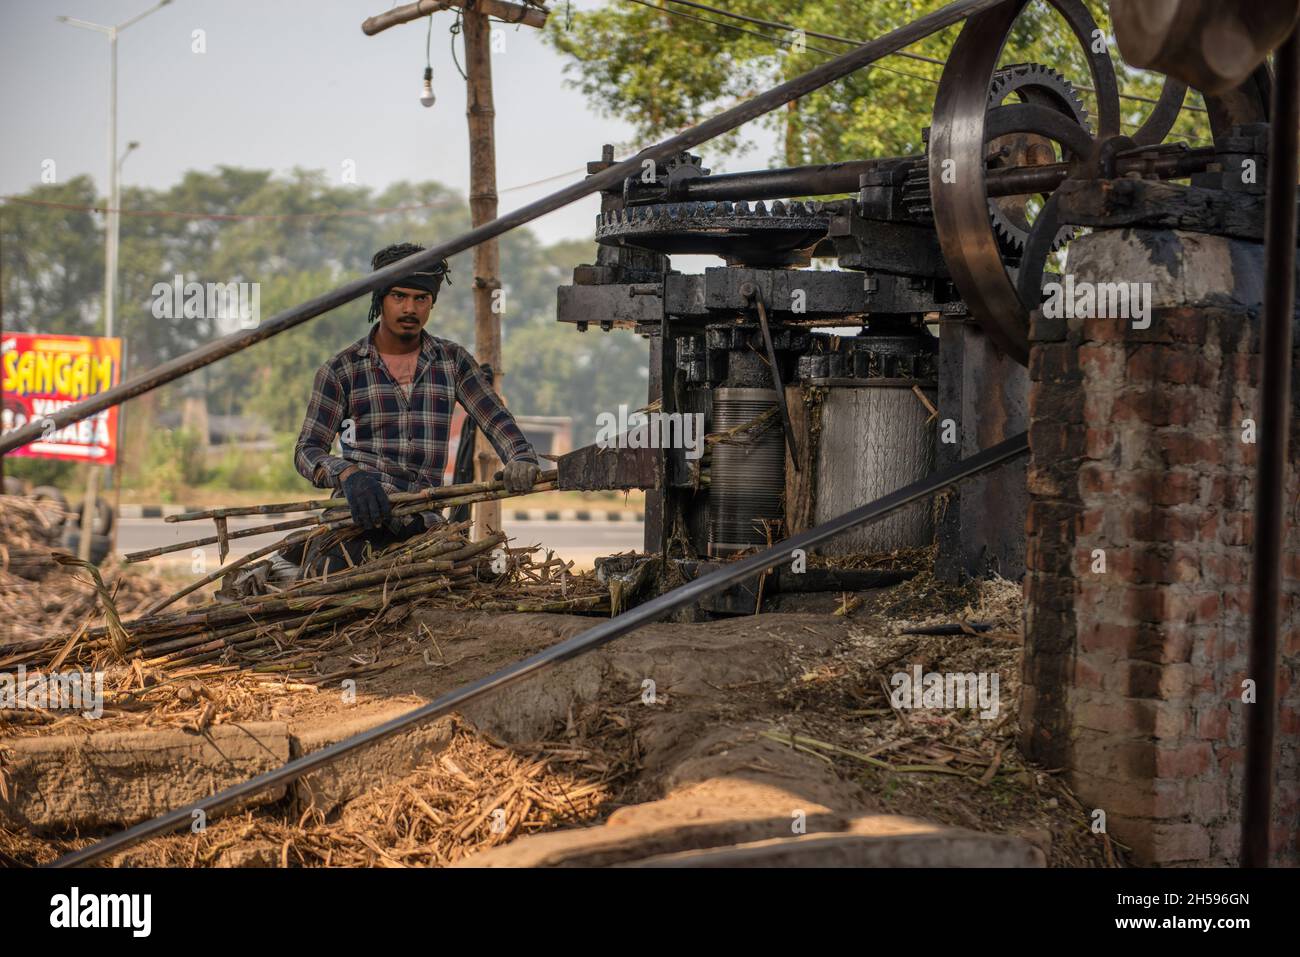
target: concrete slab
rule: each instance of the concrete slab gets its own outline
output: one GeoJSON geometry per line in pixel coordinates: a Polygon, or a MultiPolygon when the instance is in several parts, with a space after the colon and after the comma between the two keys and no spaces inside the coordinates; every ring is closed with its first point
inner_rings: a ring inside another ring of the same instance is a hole
{"type": "MultiPolygon", "coordinates": [[[[283,765],[291,755],[288,726],[280,721],[217,725],[200,734],[168,729],[140,732],[107,732],[93,735],[10,739],[2,744],[9,797],[0,803],[0,818],[7,827],[77,829],[136,823],[184,805],[283,765]]],[[[283,787],[258,794],[245,805],[270,803],[284,796],[283,787]]]]}
{"type": "MultiPolygon", "coordinates": [[[[869,834],[878,824],[876,817],[853,820],[850,834],[819,833],[645,858],[624,866],[645,867],[692,867],[709,868],[760,867],[989,868],[1045,868],[1044,854],[1022,838],[946,828],[933,829],[930,825],[900,833],[869,834]]],[[[887,824],[900,819],[884,817],[887,824]]]]}
{"type": "Polygon", "coordinates": [[[727,803],[703,800],[697,789],[621,810],[601,826],[529,836],[469,857],[453,867],[564,867],[569,866],[684,867],[1045,867],[1043,852],[1021,837],[982,833],[894,815],[864,815],[852,818],[773,787],[724,778],[710,782],[715,797],[726,793],[727,803]],[[802,813],[797,824],[804,833],[793,833],[792,805],[802,813]]]}
{"type": "MultiPolygon", "coordinates": [[[[348,755],[293,782],[294,798],[300,812],[312,804],[326,813],[376,787],[380,787],[404,777],[447,745],[452,735],[452,719],[444,718],[407,729],[383,741],[348,755]]],[[[333,715],[302,726],[295,725],[291,738],[292,751],[295,758],[364,732],[411,711],[419,705],[405,703],[357,712],[333,715]]]]}

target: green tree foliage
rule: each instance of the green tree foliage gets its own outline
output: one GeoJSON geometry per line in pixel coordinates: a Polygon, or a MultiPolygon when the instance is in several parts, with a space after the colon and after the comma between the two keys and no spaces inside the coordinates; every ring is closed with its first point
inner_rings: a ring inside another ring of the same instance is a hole
{"type": "MultiPolygon", "coordinates": [[[[641,144],[648,145],[705,119],[738,100],[760,93],[852,49],[851,45],[807,35],[816,32],[862,41],[883,35],[945,5],[946,0],[886,0],[849,4],[833,0],[790,0],[777,6],[766,0],[709,0],[708,4],[734,13],[782,23],[805,31],[801,39],[793,32],[741,21],[663,0],[653,0],[654,7],[622,0],[593,11],[575,13],[569,30],[561,17],[552,17],[544,34],[569,59],[565,72],[597,109],[632,123],[641,144]]],[[[779,148],[770,165],[781,166],[917,153],[923,150],[922,131],[929,123],[942,65],[894,55],[756,121],[776,132],[779,148]]],[[[1063,20],[1041,0],[1035,0],[1019,20],[1004,54],[1003,63],[1040,62],[1059,69],[1077,86],[1092,85],[1081,49],[1063,20]]],[[[1162,77],[1125,68],[1114,56],[1124,92],[1152,99],[1159,94],[1162,77]]],[[[961,28],[956,26],[913,45],[907,52],[943,61],[961,28]]],[[[734,133],[702,147],[708,167],[719,167],[741,155],[734,133]]],[[[1203,113],[1187,112],[1175,134],[1199,141],[1209,140],[1203,113]]],[[[1148,102],[1125,100],[1125,131],[1132,132],[1150,110],[1148,102]]],[[[1103,0],[1087,2],[1115,51],[1103,0]]],[[[1082,95],[1095,116],[1091,94],[1082,95]]]]}
{"type": "Polygon", "coordinates": [[[95,214],[76,208],[95,205],[96,195],[93,182],[83,175],[63,184],[40,185],[26,194],[32,205],[9,203],[0,208],[0,230],[4,239],[0,254],[0,273],[3,277],[4,326],[6,330],[74,334],[93,334],[102,311],[104,277],[102,232],[97,228],[95,214]]]}

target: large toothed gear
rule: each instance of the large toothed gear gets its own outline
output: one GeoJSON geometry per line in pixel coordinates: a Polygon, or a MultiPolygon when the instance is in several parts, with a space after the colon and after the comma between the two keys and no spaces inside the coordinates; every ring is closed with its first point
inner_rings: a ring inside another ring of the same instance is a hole
{"type": "Polygon", "coordinates": [[[625,245],[666,254],[708,254],[721,256],[731,264],[757,265],[789,265],[807,261],[811,248],[826,235],[831,217],[820,202],[689,202],[631,206],[598,215],[595,240],[606,245],[625,245]]]}
{"type": "Polygon", "coordinates": [[[996,73],[990,85],[989,108],[1003,104],[1012,93],[1018,93],[1022,102],[1041,102],[1073,115],[1076,121],[1090,130],[1088,113],[1085,104],[1066,77],[1050,67],[1035,62],[1004,67],[996,73]]]}

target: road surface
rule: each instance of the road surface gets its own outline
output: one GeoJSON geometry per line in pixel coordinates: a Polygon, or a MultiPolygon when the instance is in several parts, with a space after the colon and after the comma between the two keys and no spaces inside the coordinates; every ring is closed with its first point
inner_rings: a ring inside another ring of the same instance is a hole
{"type": "MultiPolygon", "coordinates": [[[[559,521],[506,521],[503,527],[512,540],[512,547],[537,544],[554,550],[559,558],[575,561],[575,569],[591,568],[595,558],[624,551],[641,550],[643,539],[642,522],[559,521]]],[[[216,535],[211,520],[169,524],[160,518],[127,518],[118,521],[118,553],[123,554],[216,535]]],[[[267,535],[250,536],[231,541],[230,561],[290,533],[284,531],[267,535]]],[[[192,563],[193,559],[189,550],[183,550],[151,560],[171,565],[192,563]]],[[[269,518],[244,519],[232,518],[227,522],[230,532],[267,523],[269,518]]],[[[216,544],[205,547],[204,563],[209,571],[219,567],[216,544]]]]}

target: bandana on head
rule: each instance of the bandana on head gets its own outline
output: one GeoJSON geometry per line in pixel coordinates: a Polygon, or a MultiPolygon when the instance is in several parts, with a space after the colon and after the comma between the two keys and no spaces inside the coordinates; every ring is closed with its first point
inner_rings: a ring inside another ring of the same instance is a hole
{"type": "MultiPolygon", "coordinates": [[[[445,259],[428,269],[415,271],[393,281],[387,286],[372,293],[372,303],[368,319],[370,323],[382,314],[382,299],[395,287],[419,289],[430,293],[435,303],[444,278],[451,285],[449,265],[445,259]]],[[[375,254],[372,260],[372,270],[378,270],[422,251],[424,247],[409,243],[400,243],[386,247],[375,254]]]]}

